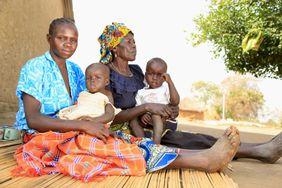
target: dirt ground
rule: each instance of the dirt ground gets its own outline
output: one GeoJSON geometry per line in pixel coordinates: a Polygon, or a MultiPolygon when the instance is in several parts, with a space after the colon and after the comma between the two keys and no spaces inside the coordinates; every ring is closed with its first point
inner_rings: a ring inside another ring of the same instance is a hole
{"type": "MultiPolygon", "coordinates": [[[[225,169],[225,173],[229,175],[239,186],[241,188],[278,188],[282,187],[282,157],[279,161],[274,164],[266,164],[255,160],[247,159],[241,159],[231,162],[232,167],[234,171],[226,170],[225,169]]],[[[240,131],[241,135],[241,142],[262,142],[266,141],[270,139],[275,135],[282,131],[281,129],[261,128],[241,127],[237,127],[240,131]]],[[[225,128],[221,126],[207,126],[199,124],[192,123],[182,122],[179,127],[180,130],[187,131],[196,132],[208,134],[215,136],[220,136],[225,128]]]]}

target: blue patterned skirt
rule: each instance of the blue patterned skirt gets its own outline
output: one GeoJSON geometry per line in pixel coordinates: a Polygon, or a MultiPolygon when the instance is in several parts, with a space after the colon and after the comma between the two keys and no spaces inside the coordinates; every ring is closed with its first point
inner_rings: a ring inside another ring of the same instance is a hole
{"type": "Polygon", "coordinates": [[[146,170],[147,172],[151,172],[159,170],[164,168],[167,166],[177,158],[178,154],[178,149],[166,147],[166,146],[155,144],[151,139],[145,138],[138,138],[120,131],[116,131],[117,135],[119,136],[127,142],[129,143],[138,145],[143,155],[147,165],[147,169],[146,170]]]}

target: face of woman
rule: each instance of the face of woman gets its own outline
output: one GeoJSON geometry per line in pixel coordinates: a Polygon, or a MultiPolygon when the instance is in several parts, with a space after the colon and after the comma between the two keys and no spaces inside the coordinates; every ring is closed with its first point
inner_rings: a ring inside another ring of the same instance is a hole
{"type": "Polygon", "coordinates": [[[134,35],[132,33],[128,33],[124,38],[122,42],[116,47],[116,51],[115,52],[117,56],[118,57],[128,61],[134,61],[136,57],[137,49],[136,51],[136,46],[134,38],[134,35]]]}
{"type": "Polygon", "coordinates": [[[55,55],[55,59],[59,58],[60,59],[67,59],[71,57],[74,53],[77,47],[78,35],[76,28],[73,25],[69,24],[60,24],[62,25],[58,25],[54,34],[46,36],[49,38],[47,38],[50,45],[50,48],[51,54],[55,55]]]}

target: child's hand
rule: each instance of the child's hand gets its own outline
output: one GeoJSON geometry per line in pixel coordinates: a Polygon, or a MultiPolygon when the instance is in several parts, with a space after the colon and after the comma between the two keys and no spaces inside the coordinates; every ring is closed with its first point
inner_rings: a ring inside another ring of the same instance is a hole
{"type": "Polygon", "coordinates": [[[143,124],[145,125],[150,124],[151,120],[151,115],[147,113],[146,113],[142,115],[140,119],[143,124]]]}
{"type": "Polygon", "coordinates": [[[179,106],[175,106],[168,104],[168,106],[171,110],[172,112],[170,116],[171,119],[174,119],[178,117],[179,113],[179,106]]]}
{"type": "Polygon", "coordinates": [[[163,79],[167,82],[171,82],[172,81],[170,75],[167,73],[163,73],[163,79]]]}

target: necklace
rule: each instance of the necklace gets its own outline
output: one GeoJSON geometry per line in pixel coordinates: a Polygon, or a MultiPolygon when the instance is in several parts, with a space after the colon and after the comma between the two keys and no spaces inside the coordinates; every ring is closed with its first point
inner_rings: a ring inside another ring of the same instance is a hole
{"type": "Polygon", "coordinates": [[[118,70],[118,68],[112,63],[111,62],[111,66],[114,70],[115,71],[120,74],[124,76],[131,77],[133,76],[133,74],[129,68],[129,72],[128,73],[124,73],[118,70]]]}

